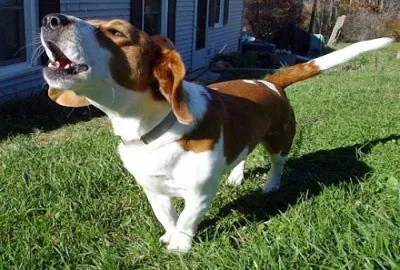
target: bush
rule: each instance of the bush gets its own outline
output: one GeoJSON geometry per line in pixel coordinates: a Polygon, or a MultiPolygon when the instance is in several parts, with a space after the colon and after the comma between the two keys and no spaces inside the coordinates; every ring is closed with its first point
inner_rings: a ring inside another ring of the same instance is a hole
{"type": "Polygon", "coordinates": [[[213,59],[213,63],[221,60],[224,61],[229,62],[232,66],[236,68],[247,67],[260,67],[262,64],[259,59],[258,54],[257,52],[251,52],[251,51],[244,54],[242,54],[237,52],[225,54],[216,55],[213,59]]]}
{"type": "Polygon", "coordinates": [[[298,25],[302,20],[303,0],[283,0],[279,1],[273,0],[245,0],[245,24],[248,29],[253,32],[256,38],[269,41],[273,40],[277,32],[291,24],[294,25],[298,25]]]}
{"type": "Polygon", "coordinates": [[[372,13],[367,10],[363,9],[356,12],[346,16],[346,20],[341,33],[341,41],[348,42],[353,42],[370,39],[376,38],[380,36],[380,30],[382,23],[383,14],[372,13]]]}
{"type": "Polygon", "coordinates": [[[380,31],[381,36],[387,36],[392,37],[396,39],[396,41],[400,41],[400,19],[392,18],[393,19],[386,20],[386,21],[381,28],[380,31]]]}

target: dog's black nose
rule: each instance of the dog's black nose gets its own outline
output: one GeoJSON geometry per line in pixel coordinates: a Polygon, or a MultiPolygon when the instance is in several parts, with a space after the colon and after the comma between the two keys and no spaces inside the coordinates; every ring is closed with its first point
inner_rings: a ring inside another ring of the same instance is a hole
{"type": "Polygon", "coordinates": [[[53,30],[58,28],[64,26],[68,25],[71,21],[64,15],[60,14],[49,14],[44,17],[42,21],[42,26],[53,30]]]}

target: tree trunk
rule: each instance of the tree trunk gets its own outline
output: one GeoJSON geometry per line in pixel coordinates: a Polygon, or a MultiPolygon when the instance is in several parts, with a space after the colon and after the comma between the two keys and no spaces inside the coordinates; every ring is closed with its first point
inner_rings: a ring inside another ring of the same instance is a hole
{"type": "Polygon", "coordinates": [[[313,33],[314,29],[315,17],[316,9],[318,1],[319,0],[314,0],[310,21],[308,32],[311,33],[313,33]]]}

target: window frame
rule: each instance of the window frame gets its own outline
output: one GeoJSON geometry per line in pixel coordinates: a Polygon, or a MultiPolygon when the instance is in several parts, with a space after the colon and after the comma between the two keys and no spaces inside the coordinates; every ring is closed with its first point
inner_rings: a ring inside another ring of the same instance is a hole
{"type": "MultiPolygon", "coordinates": [[[[170,1],[166,0],[160,0],[161,2],[161,28],[160,26],[161,32],[162,33],[158,33],[162,35],[167,35],[168,33],[168,2],[170,1]]],[[[142,15],[141,30],[144,31],[145,25],[144,19],[145,17],[145,0],[142,0],[142,15]]]]}
{"type": "Polygon", "coordinates": [[[217,0],[215,1],[220,1],[219,13],[219,17],[215,16],[215,22],[213,27],[216,28],[220,28],[224,26],[224,15],[225,9],[224,11],[225,5],[225,0],[217,0]],[[218,18],[218,22],[217,20],[218,18]]]}
{"type": "Polygon", "coordinates": [[[37,59],[32,59],[34,51],[39,47],[35,42],[37,38],[39,28],[38,21],[39,13],[39,9],[38,0],[24,0],[24,15],[25,37],[25,42],[24,47],[26,59],[24,62],[17,63],[4,66],[0,67],[0,80],[21,75],[21,73],[25,73],[41,69],[40,62],[40,57],[37,59]]]}

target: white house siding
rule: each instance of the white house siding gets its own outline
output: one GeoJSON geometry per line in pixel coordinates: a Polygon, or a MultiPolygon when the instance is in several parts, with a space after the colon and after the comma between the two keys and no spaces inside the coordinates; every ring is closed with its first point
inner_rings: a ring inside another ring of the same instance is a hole
{"type": "Polygon", "coordinates": [[[217,53],[226,45],[226,47],[223,53],[233,52],[238,51],[239,41],[240,36],[243,23],[243,0],[230,0],[229,8],[228,23],[222,27],[216,28],[212,27],[208,28],[207,40],[207,44],[209,60],[217,53]]]}
{"type": "MultiPolygon", "coordinates": [[[[227,44],[227,46],[223,53],[233,52],[238,50],[240,34],[243,23],[243,0],[230,0],[229,15],[227,24],[218,28],[208,27],[208,21],[207,24],[207,39],[206,43],[208,60],[211,60],[214,55],[227,44]]],[[[195,0],[190,1],[188,0],[177,0],[176,13],[177,14],[176,21],[176,31],[175,44],[178,51],[179,51],[186,66],[189,71],[192,65],[192,59],[194,27],[195,7],[195,0]]]]}
{"type": "Polygon", "coordinates": [[[130,21],[130,0],[61,0],[61,5],[60,9],[62,13],[71,15],[76,16],[83,19],[91,19],[95,18],[100,19],[111,19],[118,18],[130,21]]]}
{"type": "Polygon", "coordinates": [[[183,60],[187,68],[190,69],[192,62],[193,37],[194,23],[194,17],[195,1],[181,0],[177,0],[176,7],[176,24],[175,45],[177,49],[180,53],[183,60]]]}

